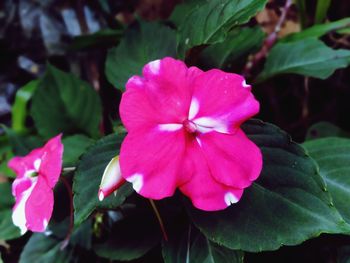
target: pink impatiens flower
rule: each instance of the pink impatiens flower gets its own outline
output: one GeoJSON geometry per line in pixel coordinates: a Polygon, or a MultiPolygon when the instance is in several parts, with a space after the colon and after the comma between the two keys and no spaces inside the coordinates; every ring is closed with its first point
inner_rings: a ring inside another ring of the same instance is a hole
{"type": "Polygon", "coordinates": [[[12,193],[16,200],[12,216],[13,223],[20,228],[23,235],[28,229],[35,232],[44,232],[52,215],[54,201],[53,188],[57,182],[61,173],[62,165],[63,145],[61,142],[61,134],[49,140],[42,148],[35,149],[27,155],[23,157],[15,157],[11,159],[8,165],[16,174],[17,176],[12,185],[12,193]]]}
{"type": "Polygon", "coordinates": [[[262,156],[260,150],[253,142],[249,140],[240,127],[243,122],[259,112],[259,104],[251,93],[251,86],[247,84],[242,76],[215,69],[204,72],[196,67],[188,67],[181,61],[169,58],[149,62],[143,69],[143,76],[132,76],[126,84],[126,91],[123,95],[120,106],[120,113],[122,121],[128,132],[120,151],[120,166],[122,177],[133,184],[133,188],[142,196],[153,199],[160,199],[172,196],[177,187],[184,194],[190,198],[194,206],[200,209],[210,211],[221,210],[239,201],[245,188],[251,185],[254,180],[259,176],[262,168],[262,156]]]}

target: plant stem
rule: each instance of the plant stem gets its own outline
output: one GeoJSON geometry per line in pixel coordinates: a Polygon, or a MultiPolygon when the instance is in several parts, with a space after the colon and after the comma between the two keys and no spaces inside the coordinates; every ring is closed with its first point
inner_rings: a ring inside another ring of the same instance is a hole
{"type": "Polygon", "coordinates": [[[158,220],[163,236],[163,237],[165,241],[168,241],[168,236],[165,229],[163,222],[163,221],[157,208],[153,200],[151,199],[149,199],[150,203],[155,214],[158,220]]]}
{"type": "Polygon", "coordinates": [[[69,229],[65,238],[62,242],[60,249],[62,250],[68,245],[69,241],[70,238],[73,231],[74,225],[74,218],[73,197],[72,190],[70,185],[66,179],[65,177],[61,176],[61,180],[65,186],[70,200],[70,222],[69,229]]]}

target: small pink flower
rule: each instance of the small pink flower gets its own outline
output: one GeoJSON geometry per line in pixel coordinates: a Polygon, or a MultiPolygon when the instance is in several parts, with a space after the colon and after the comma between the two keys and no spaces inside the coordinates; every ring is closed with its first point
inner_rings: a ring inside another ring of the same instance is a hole
{"type": "Polygon", "coordinates": [[[251,86],[247,84],[242,76],[215,69],[204,72],[194,66],[189,68],[181,61],[169,58],[149,62],[143,69],[143,76],[132,76],[126,84],[126,91],[123,95],[120,106],[120,113],[122,121],[128,132],[120,150],[120,160],[121,174],[125,179],[133,184],[133,188],[142,196],[153,199],[160,199],[172,196],[177,187],[184,194],[190,198],[194,206],[200,209],[210,211],[221,210],[239,201],[245,188],[251,185],[254,180],[259,176],[262,168],[262,156],[258,147],[248,139],[240,127],[243,122],[259,112],[259,104],[251,93],[251,86]]]}
{"type": "Polygon", "coordinates": [[[8,166],[15,172],[17,176],[12,185],[12,193],[16,200],[12,216],[13,223],[20,228],[23,235],[28,229],[35,232],[44,232],[51,218],[54,202],[53,189],[59,178],[62,166],[63,145],[61,142],[61,134],[49,140],[42,148],[35,149],[27,155],[23,157],[15,157],[9,161],[8,166]]]}

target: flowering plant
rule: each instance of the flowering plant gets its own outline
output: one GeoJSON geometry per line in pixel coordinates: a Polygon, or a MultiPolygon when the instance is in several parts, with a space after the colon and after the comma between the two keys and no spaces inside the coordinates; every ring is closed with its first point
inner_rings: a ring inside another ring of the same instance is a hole
{"type": "Polygon", "coordinates": [[[6,0],[0,13],[0,124],[0,262],[139,262],[239,263],[248,262],[344,262],[349,259],[347,236],[350,232],[350,215],[347,202],[350,197],[349,169],[350,149],[348,113],[349,42],[349,18],[337,16],[335,10],[346,11],[345,0],[335,1],[315,1],[311,2],[283,0],[142,1],[81,1],[76,5],[68,3],[57,8],[56,2],[6,0]],[[346,130],[326,122],[312,124],[320,120],[330,120],[346,130]]]}
{"type": "Polygon", "coordinates": [[[128,181],[132,183],[135,191],[145,197],[153,199],[162,199],[173,195],[176,187],[193,201],[194,206],[200,209],[210,211],[221,210],[240,200],[244,188],[249,186],[259,176],[262,166],[262,159],[260,151],[257,146],[249,140],[240,128],[241,123],[257,113],[260,106],[251,93],[251,88],[241,76],[216,70],[204,72],[195,67],[187,68],[183,62],[169,58],[149,62],[143,69],[143,77],[134,76],[129,79],[126,85],[126,91],[123,95],[120,107],[120,114],[128,133],[121,146],[120,155],[121,174],[128,181]]]}

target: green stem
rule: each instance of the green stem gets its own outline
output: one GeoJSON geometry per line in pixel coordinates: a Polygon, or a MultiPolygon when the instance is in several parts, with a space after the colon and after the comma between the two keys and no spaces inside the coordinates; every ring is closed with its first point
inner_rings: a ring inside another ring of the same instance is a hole
{"type": "Polygon", "coordinates": [[[168,236],[165,229],[163,222],[163,221],[157,208],[153,200],[151,199],[149,199],[150,203],[155,214],[159,223],[163,236],[166,242],[167,240],[168,242],[168,236]]]}

